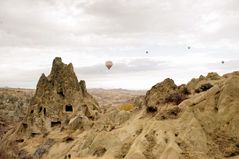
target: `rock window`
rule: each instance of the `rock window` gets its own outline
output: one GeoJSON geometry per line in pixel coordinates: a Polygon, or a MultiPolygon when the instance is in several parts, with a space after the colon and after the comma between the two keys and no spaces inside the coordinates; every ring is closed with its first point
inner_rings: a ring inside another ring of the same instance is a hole
{"type": "Polygon", "coordinates": [[[25,123],[22,124],[25,129],[29,126],[25,123]]]}
{"type": "Polygon", "coordinates": [[[39,108],[39,114],[42,110],[42,107],[39,108]]]}
{"type": "Polygon", "coordinates": [[[44,108],[44,115],[46,115],[46,108],[44,108]]]}
{"type": "Polygon", "coordinates": [[[73,112],[73,108],[72,105],[68,104],[70,105],[66,105],[65,108],[65,112],[73,112]]]}
{"type": "Polygon", "coordinates": [[[24,139],[17,139],[16,142],[20,143],[24,142],[24,139]]]}
{"type": "Polygon", "coordinates": [[[31,135],[31,137],[34,137],[38,135],[42,135],[40,133],[32,132],[31,135]]]}
{"type": "Polygon", "coordinates": [[[54,127],[61,126],[61,121],[52,122],[54,121],[51,122],[51,127],[54,127]]]}

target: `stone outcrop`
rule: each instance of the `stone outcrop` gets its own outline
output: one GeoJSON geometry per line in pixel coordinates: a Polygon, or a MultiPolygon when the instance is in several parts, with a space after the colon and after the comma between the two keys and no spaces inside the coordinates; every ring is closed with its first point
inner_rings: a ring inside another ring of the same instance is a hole
{"type": "MultiPolygon", "coordinates": [[[[37,134],[44,134],[56,127],[67,127],[70,120],[75,117],[79,120],[80,116],[83,116],[85,120],[95,120],[100,112],[100,109],[97,102],[87,91],[85,81],[78,82],[78,80],[74,72],[72,64],[64,64],[60,58],[56,57],[53,62],[51,71],[49,76],[45,76],[45,74],[42,74],[38,82],[36,91],[34,96],[30,104],[27,115],[25,119],[22,124],[24,125],[20,129],[26,128],[26,130],[22,130],[19,132],[25,132],[37,134]]],[[[71,122],[70,126],[72,129],[72,124],[76,122],[71,122]]],[[[73,126],[75,130],[77,126],[73,126]]],[[[82,126],[76,125],[80,128],[82,126]]]]}
{"type": "Polygon", "coordinates": [[[224,79],[218,75],[218,74],[214,72],[210,72],[210,74],[209,72],[205,78],[202,74],[199,78],[193,78],[189,83],[188,81],[187,88],[188,88],[190,92],[194,93],[195,90],[199,88],[200,88],[200,86],[208,83],[212,85],[219,83],[220,83],[221,79],[224,79]]]}
{"type": "MultiPolygon", "coordinates": [[[[39,82],[40,88],[33,99],[31,108],[28,113],[26,125],[22,124],[17,128],[23,132],[27,132],[28,127],[38,130],[49,122],[53,122],[54,127],[44,127],[49,133],[44,136],[39,136],[24,138],[18,138],[14,144],[19,146],[23,155],[39,158],[65,158],[70,155],[73,159],[92,157],[106,159],[172,159],[235,159],[239,157],[239,118],[238,114],[239,110],[239,73],[236,72],[219,77],[215,74],[210,74],[206,77],[201,77],[190,82],[186,85],[176,86],[172,79],[167,79],[162,82],[155,85],[147,93],[145,97],[145,101],[140,98],[138,109],[131,112],[123,111],[113,107],[108,109],[104,113],[100,113],[98,105],[87,92],[83,81],[79,83],[75,81],[73,75],[70,81],[65,84],[60,83],[52,85],[53,75],[43,76],[39,82]],[[211,83],[211,88],[197,93],[193,91],[206,83],[211,83]],[[181,93],[187,96],[179,103],[175,102],[181,93]],[[40,109],[42,102],[47,114],[44,117],[44,109],[42,109],[40,114],[34,112],[40,109]],[[66,104],[72,104],[71,112],[65,112],[66,104]],[[157,111],[153,113],[146,113],[147,108],[153,108],[157,111]],[[33,118],[30,118],[31,110],[33,110],[33,118]],[[68,96],[78,97],[79,101],[68,96]],[[64,85],[72,91],[66,91],[64,85]],[[60,129],[56,128],[63,123],[60,129]],[[45,91],[50,91],[47,95],[45,91]],[[48,97],[54,98],[52,101],[48,97]],[[43,89],[48,87],[52,89],[43,89]],[[50,110],[54,108],[57,111],[50,110]]],[[[9,132],[3,142],[10,139],[13,132],[9,132]]],[[[64,64],[63,68],[68,66],[64,64]]]]}
{"type": "Polygon", "coordinates": [[[166,79],[162,82],[155,85],[148,91],[147,91],[146,95],[145,99],[146,97],[146,106],[156,106],[163,103],[165,98],[166,98],[166,95],[167,97],[169,93],[170,93],[176,89],[177,89],[177,86],[172,79],[166,78],[168,79],[166,79]]]}
{"type": "Polygon", "coordinates": [[[147,92],[145,98],[145,103],[148,112],[152,112],[157,111],[159,106],[161,106],[161,107],[167,103],[170,103],[178,105],[179,104],[184,100],[185,100],[190,93],[186,85],[183,85],[177,86],[172,79],[171,79],[168,78],[163,81],[162,82],[155,85],[148,91],[147,92]]]}
{"type": "Polygon", "coordinates": [[[27,113],[27,110],[34,92],[32,90],[24,89],[18,89],[4,88],[0,88],[0,138],[2,138],[3,134],[4,134],[13,126],[12,123],[15,123],[23,120],[27,113]]]}

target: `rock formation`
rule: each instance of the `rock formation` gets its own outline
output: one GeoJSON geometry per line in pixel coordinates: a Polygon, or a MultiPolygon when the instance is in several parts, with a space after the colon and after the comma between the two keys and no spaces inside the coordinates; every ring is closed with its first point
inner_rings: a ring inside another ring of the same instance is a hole
{"type": "Polygon", "coordinates": [[[237,159],[239,155],[239,73],[235,72],[221,77],[214,73],[210,73],[207,77],[202,76],[191,81],[186,85],[177,86],[172,79],[167,79],[162,82],[155,85],[146,94],[144,102],[141,97],[136,110],[127,112],[112,107],[101,114],[98,104],[87,92],[83,81],[79,84],[75,75],[71,64],[67,65],[63,64],[59,58],[56,58],[53,63],[53,68],[49,76],[42,75],[37,86],[37,91],[31,103],[26,119],[17,129],[6,134],[0,148],[0,150],[11,141],[21,149],[15,158],[34,158],[54,159],[63,158],[69,156],[73,159],[79,159],[90,157],[108,159],[220,159],[237,159]],[[21,134],[25,134],[28,132],[34,133],[29,137],[21,138],[21,134]],[[212,85],[209,87],[203,87],[208,83],[212,85]],[[200,87],[201,91],[194,91],[200,87]]]}
{"type": "Polygon", "coordinates": [[[33,95],[33,91],[32,90],[24,89],[18,89],[4,88],[0,88],[0,139],[7,131],[7,130],[14,126],[15,123],[23,120],[27,113],[28,106],[33,95]]]}
{"type": "Polygon", "coordinates": [[[25,122],[31,127],[33,126],[37,129],[32,131],[39,133],[45,131],[51,130],[54,126],[62,126],[67,125],[70,120],[74,117],[80,114],[86,117],[91,120],[97,118],[97,113],[99,113],[99,107],[97,103],[91,95],[87,93],[85,82],[83,81],[78,82],[78,81],[73,69],[73,65],[71,63],[67,65],[62,62],[61,58],[58,57],[54,59],[51,72],[47,78],[43,73],[38,82],[36,92],[34,96],[29,109],[27,118],[25,122]]]}
{"type": "MultiPolygon", "coordinates": [[[[51,72],[49,76],[45,76],[45,74],[42,74],[38,82],[36,91],[34,96],[31,102],[26,116],[22,123],[15,132],[15,138],[25,138],[22,136],[29,136],[44,135],[56,128],[65,128],[67,127],[72,128],[73,123],[76,122],[74,119],[84,118],[85,121],[95,120],[100,112],[100,109],[95,99],[87,92],[86,88],[85,81],[78,82],[77,78],[74,72],[72,64],[64,64],[60,58],[56,57],[53,62],[52,68],[51,72]]],[[[81,127],[78,124],[77,127],[81,127]]]]}
{"type": "Polygon", "coordinates": [[[188,94],[190,94],[189,90],[188,90],[186,85],[177,86],[172,79],[167,78],[162,82],[155,85],[150,89],[152,90],[147,91],[145,98],[145,102],[147,109],[147,111],[152,112],[156,112],[160,106],[161,107],[166,103],[173,103],[177,105],[181,103],[182,101],[186,99],[188,94]]]}
{"type": "Polygon", "coordinates": [[[149,90],[146,94],[146,105],[149,106],[154,106],[159,105],[163,103],[164,103],[164,101],[166,97],[166,96],[177,88],[177,86],[172,79],[166,78],[168,79],[166,79],[162,82],[157,84],[150,89],[152,90],[149,90]]]}
{"type": "Polygon", "coordinates": [[[198,88],[202,85],[208,83],[212,84],[212,85],[217,83],[220,82],[221,77],[216,73],[214,72],[210,72],[212,73],[207,73],[209,74],[205,77],[201,75],[200,77],[196,79],[194,77],[189,83],[188,81],[187,87],[192,93],[198,88]]]}

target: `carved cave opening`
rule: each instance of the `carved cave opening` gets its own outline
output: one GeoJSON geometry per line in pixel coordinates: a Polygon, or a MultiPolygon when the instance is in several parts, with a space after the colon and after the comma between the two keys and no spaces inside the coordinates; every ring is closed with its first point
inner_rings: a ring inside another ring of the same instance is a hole
{"type": "Polygon", "coordinates": [[[73,112],[73,108],[71,104],[69,104],[65,106],[65,112],[73,112]]]}
{"type": "Polygon", "coordinates": [[[51,123],[51,127],[54,127],[61,126],[61,121],[55,121],[57,122],[52,121],[51,123]]]}

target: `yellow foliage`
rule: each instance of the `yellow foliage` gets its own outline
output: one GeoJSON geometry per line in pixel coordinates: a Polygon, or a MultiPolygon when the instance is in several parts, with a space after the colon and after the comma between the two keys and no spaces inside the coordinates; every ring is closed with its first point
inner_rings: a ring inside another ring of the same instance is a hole
{"type": "Polygon", "coordinates": [[[121,110],[130,111],[134,109],[136,107],[132,104],[130,103],[126,103],[119,106],[120,111],[121,110]]]}

